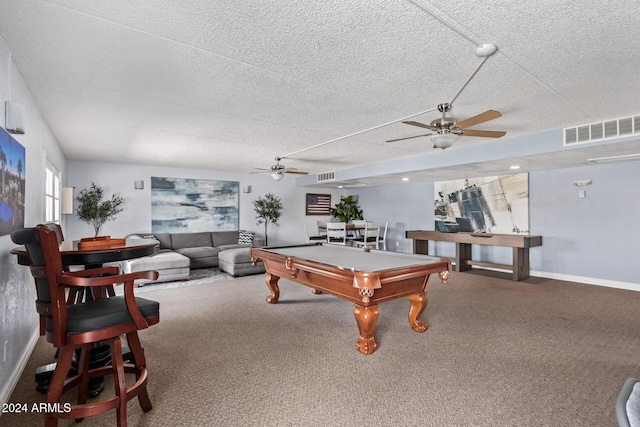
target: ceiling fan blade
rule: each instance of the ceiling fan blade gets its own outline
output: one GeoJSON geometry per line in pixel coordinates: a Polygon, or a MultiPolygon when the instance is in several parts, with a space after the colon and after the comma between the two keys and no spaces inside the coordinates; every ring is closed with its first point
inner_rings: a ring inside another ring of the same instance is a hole
{"type": "Polygon", "coordinates": [[[281,170],[285,173],[296,174],[308,175],[308,172],[301,171],[296,168],[291,167],[289,168],[285,168],[281,170]]]}
{"type": "Polygon", "coordinates": [[[503,131],[498,131],[476,130],[472,130],[462,129],[463,132],[462,135],[465,136],[482,137],[499,138],[505,135],[507,133],[503,131]]]}
{"type": "Polygon", "coordinates": [[[493,110],[487,110],[485,112],[472,117],[457,123],[456,124],[457,127],[462,128],[471,127],[484,122],[498,118],[502,116],[500,112],[493,110]]]}
{"type": "Polygon", "coordinates": [[[424,134],[408,137],[401,138],[389,140],[386,141],[387,143],[392,142],[400,141],[410,139],[421,137],[423,137],[433,135],[433,133],[427,133],[429,134],[424,134]]]}
{"type": "Polygon", "coordinates": [[[251,174],[265,173],[269,173],[272,171],[268,170],[260,170],[262,171],[258,171],[248,172],[251,174]]]}
{"type": "Polygon", "coordinates": [[[437,129],[429,125],[414,121],[404,121],[401,123],[403,123],[419,127],[424,128],[435,131],[437,131],[437,129]]]}

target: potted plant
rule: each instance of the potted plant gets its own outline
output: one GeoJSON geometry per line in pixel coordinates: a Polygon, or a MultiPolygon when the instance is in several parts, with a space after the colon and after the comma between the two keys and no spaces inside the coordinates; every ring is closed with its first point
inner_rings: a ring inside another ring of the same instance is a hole
{"type": "Polygon", "coordinates": [[[359,208],[358,204],[358,200],[357,196],[350,195],[348,196],[341,196],[340,202],[336,204],[333,208],[330,208],[330,212],[331,216],[336,218],[343,222],[350,222],[355,219],[356,220],[360,220],[364,219],[363,214],[363,210],[359,208]]]}
{"type": "Polygon", "coordinates": [[[267,231],[269,223],[272,223],[278,227],[278,221],[281,216],[283,206],[280,198],[268,192],[266,195],[253,201],[255,211],[257,214],[256,218],[258,224],[264,223],[265,233],[265,245],[268,245],[267,231]]]}
{"type": "Polygon", "coordinates": [[[115,219],[116,215],[123,210],[120,206],[124,203],[124,199],[117,194],[113,194],[111,199],[103,201],[104,193],[103,188],[98,186],[92,182],[90,189],[83,189],[76,198],[78,205],[76,212],[80,220],[93,225],[95,233],[94,237],[98,237],[101,226],[106,222],[115,219]]]}

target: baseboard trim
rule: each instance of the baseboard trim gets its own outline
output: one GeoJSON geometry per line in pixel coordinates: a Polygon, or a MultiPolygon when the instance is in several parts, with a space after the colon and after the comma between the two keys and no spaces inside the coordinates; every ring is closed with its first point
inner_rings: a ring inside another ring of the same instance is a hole
{"type": "MultiPolygon", "coordinates": [[[[530,270],[530,276],[578,283],[599,286],[621,289],[636,291],[640,291],[640,284],[636,283],[616,281],[605,279],[600,279],[587,277],[540,271],[536,271],[530,270]]],[[[511,273],[511,270],[481,266],[472,266],[473,269],[489,270],[499,272],[511,273]]]]}
{"type": "Polygon", "coordinates": [[[39,331],[36,327],[33,332],[32,336],[28,343],[25,347],[19,360],[18,365],[0,391],[0,404],[7,403],[11,396],[24,370],[39,339],[39,331]]]}
{"type": "Polygon", "coordinates": [[[605,279],[601,279],[579,276],[545,272],[539,271],[530,271],[531,276],[539,277],[557,280],[581,283],[586,284],[614,288],[637,291],[640,291],[640,284],[636,283],[617,281],[605,279]]]}

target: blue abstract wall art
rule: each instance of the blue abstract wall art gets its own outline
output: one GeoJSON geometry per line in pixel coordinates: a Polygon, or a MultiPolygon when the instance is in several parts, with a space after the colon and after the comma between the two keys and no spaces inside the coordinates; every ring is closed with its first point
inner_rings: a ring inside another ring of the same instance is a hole
{"type": "Polygon", "coordinates": [[[239,230],[239,181],[229,181],[157,177],[151,177],[151,208],[152,232],[156,233],[214,231],[234,231],[239,230]]]}

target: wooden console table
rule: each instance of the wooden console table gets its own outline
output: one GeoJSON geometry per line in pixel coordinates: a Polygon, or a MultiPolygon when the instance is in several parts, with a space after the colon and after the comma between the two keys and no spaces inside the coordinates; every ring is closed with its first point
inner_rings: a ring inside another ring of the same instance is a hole
{"type": "Polygon", "coordinates": [[[509,234],[472,233],[468,232],[446,233],[430,230],[411,230],[406,232],[406,238],[413,239],[413,253],[428,255],[428,241],[435,241],[456,242],[456,254],[454,271],[469,271],[473,265],[484,267],[490,267],[511,270],[513,274],[513,281],[520,281],[530,277],[529,247],[542,246],[542,237],[529,235],[509,234]],[[473,244],[484,245],[513,247],[513,260],[512,265],[475,261],[471,259],[473,244]]]}

